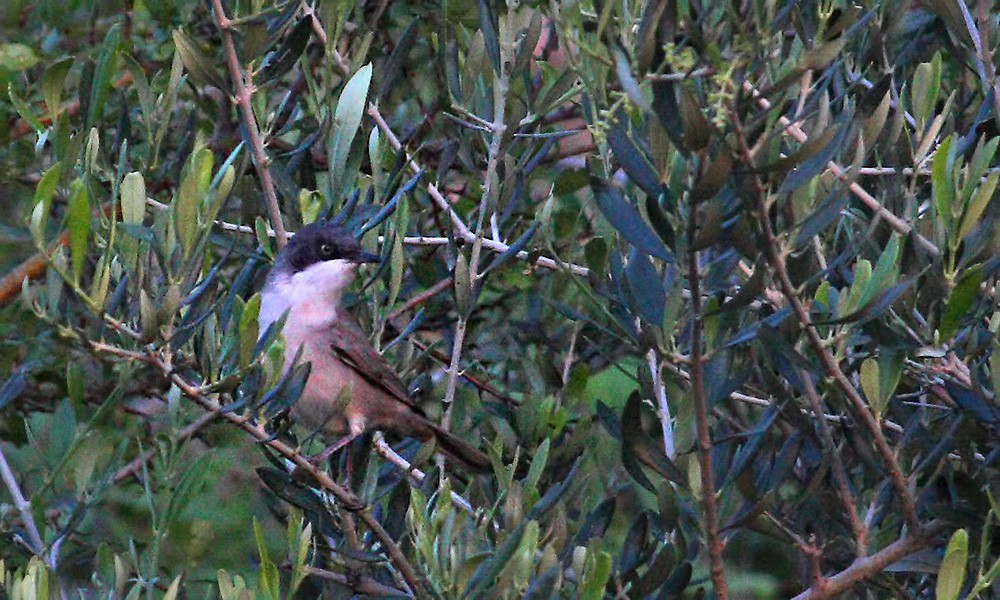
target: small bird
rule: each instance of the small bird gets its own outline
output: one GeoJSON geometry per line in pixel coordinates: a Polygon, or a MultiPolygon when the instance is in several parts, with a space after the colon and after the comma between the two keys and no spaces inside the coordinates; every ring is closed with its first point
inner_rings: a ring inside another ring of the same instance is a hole
{"type": "Polygon", "coordinates": [[[490,469],[489,460],[483,452],[429,420],[409,395],[405,386],[393,370],[372,346],[353,318],[341,305],[342,294],[354,280],[358,264],[380,261],[379,257],[363,250],[359,242],[347,230],[328,222],[316,222],[301,228],[278,254],[262,291],[258,323],[261,332],[287,312],[283,330],[286,345],[284,369],[291,368],[301,348],[301,361],[311,362],[310,373],[300,397],[291,410],[295,421],[336,441],[322,453],[326,457],[368,430],[386,430],[425,441],[435,438],[440,450],[477,470],[490,469]]]}

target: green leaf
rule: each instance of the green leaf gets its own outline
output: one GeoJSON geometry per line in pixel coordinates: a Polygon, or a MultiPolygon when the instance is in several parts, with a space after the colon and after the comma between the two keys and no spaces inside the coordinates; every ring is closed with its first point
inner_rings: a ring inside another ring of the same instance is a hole
{"type": "Polygon", "coordinates": [[[81,277],[87,251],[87,247],[90,231],[90,206],[87,192],[82,180],[76,179],[72,185],[68,204],[66,221],[68,230],[71,261],[71,272],[73,281],[78,283],[81,277]]]}
{"type": "Polygon", "coordinates": [[[968,269],[952,291],[945,306],[939,328],[939,334],[942,341],[949,340],[956,332],[963,319],[967,317],[970,308],[978,295],[980,285],[983,280],[983,270],[978,264],[968,269]]]}
{"type": "Polygon", "coordinates": [[[993,171],[988,175],[986,181],[977,187],[962,217],[957,239],[961,240],[968,236],[976,225],[980,224],[980,218],[993,196],[995,190],[1000,179],[1000,172],[993,171]]]}
{"type": "Polygon", "coordinates": [[[44,173],[36,187],[34,198],[34,206],[29,225],[34,240],[37,247],[42,248],[45,242],[44,238],[46,224],[53,196],[61,174],[61,162],[56,162],[44,173]]]}
{"type": "Polygon", "coordinates": [[[640,251],[668,262],[673,262],[673,256],[660,239],[652,230],[641,217],[637,209],[625,200],[621,192],[616,188],[608,184],[594,180],[591,184],[597,203],[601,211],[614,228],[621,234],[623,238],[632,244],[640,251]]]}
{"type": "Polygon", "coordinates": [[[45,71],[42,78],[42,84],[43,96],[45,100],[49,115],[54,124],[56,120],[59,112],[61,94],[65,78],[74,63],[73,57],[66,57],[57,61],[48,67],[45,71]]]}
{"type": "Polygon", "coordinates": [[[200,85],[210,85],[228,93],[229,87],[226,81],[216,70],[217,61],[210,59],[202,53],[197,44],[181,30],[173,30],[172,35],[175,47],[185,67],[191,75],[193,80],[200,85]]]}
{"type": "Polygon", "coordinates": [[[948,137],[939,144],[934,154],[931,171],[932,187],[932,196],[936,210],[945,227],[950,239],[955,239],[952,213],[954,204],[954,188],[951,169],[954,161],[954,156],[951,151],[954,135],[948,137]]]}
{"type": "Polygon", "coordinates": [[[838,307],[838,313],[843,314],[853,310],[862,305],[861,298],[865,291],[872,272],[872,264],[866,259],[859,259],[854,269],[853,280],[848,295],[841,295],[842,302],[847,302],[843,305],[838,307]]]}
{"type": "Polygon", "coordinates": [[[134,225],[141,225],[144,219],[146,204],[146,194],[144,180],[141,174],[137,172],[131,172],[125,176],[121,185],[120,196],[123,223],[134,225]]]}
{"type": "Polygon", "coordinates": [[[258,292],[248,300],[246,305],[240,318],[239,329],[239,367],[244,368],[249,365],[253,357],[254,351],[258,337],[258,317],[260,306],[260,295],[258,292]]]}
{"type": "Polygon", "coordinates": [[[156,308],[145,289],[140,289],[140,322],[143,334],[147,339],[151,339],[156,332],[159,323],[156,308]]]}
{"type": "Polygon", "coordinates": [[[862,389],[870,405],[875,408],[876,417],[881,416],[879,375],[879,366],[877,360],[873,358],[868,358],[862,362],[860,370],[860,380],[862,389]]]}
{"type": "Polygon", "coordinates": [[[604,597],[605,585],[611,573],[612,561],[610,554],[599,550],[595,552],[588,552],[586,564],[578,596],[582,600],[597,600],[604,597]]]}
{"type": "Polygon", "coordinates": [[[338,100],[335,112],[329,151],[329,161],[334,199],[339,200],[347,188],[345,168],[352,143],[359,128],[367,103],[367,97],[372,76],[372,67],[370,63],[360,68],[345,85],[338,100]]]}
{"type": "Polygon", "coordinates": [[[460,315],[468,315],[472,307],[472,288],[470,280],[470,274],[467,260],[464,254],[459,252],[456,257],[453,277],[456,302],[456,307],[460,315]]]}
{"type": "Polygon", "coordinates": [[[275,255],[274,248],[274,243],[272,239],[268,234],[268,228],[264,218],[258,215],[255,219],[254,226],[255,235],[263,253],[269,258],[273,260],[275,255]]]}
{"type": "Polygon", "coordinates": [[[500,58],[500,49],[497,31],[497,18],[493,11],[493,7],[492,2],[485,0],[478,0],[479,16],[479,23],[483,36],[486,52],[493,66],[494,70],[498,75],[501,71],[500,58]]]}
{"type": "Polygon", "coordinates": [[[34,66],[39,60],[38,56],[32,48],[23,44],[17,43],[7,43],[5,44],[0,44],[0,69],[5,69],[11,71],[20,71],[28,69],[34,66]]]}
{"type": "Polygon", "coordinates": [[[895,300],[915,283],[915,277],[897,283],[884,291],[879,293],[869,302],[860,308],[836,319],[824,321],[816,321],[814,325],[829,325],[855,322],[861,324],[875,318],[891,306],[895,300]]]}
{"type": "Polygon", "coordinates": [[[199,231],[199,207],[206,196],[212,175],[213,157],[211,151],[206,148],[201,148],[192,158],[187,165],[178,190],[173,203],[173,211],[175,230],[182,249],[183,255],[187,257],[195,244],[199,231]]]}
{"type": "Polygon", "coordinates": [[[182,575],[177,575],[172,581],[163,597],[163,600],[174,600],[177,598],[179,591],[179,587],[182,575]]]}
{"type": "Polygon", "coordinates": [[[266,540],[258,520],[254,517],[253,522],[254,534],[260,560],[258,571],[258,584],[262,592],[268,597],[272,599],[276,599],[280,598],[280,577],[277,568],[269,556],[267,550],[266,540]]]}
{"type": "MultiPolygon", "coordinates": [[[[482,598],[495,585],[497,577],[508,563],[519,547],[528,524],[536,521],[522,520],[507,536],[504,540],[496,549],[490,558],[481,563],[470,578],[462,596],[466,598],[482,598]]],[[[414,503],[415,497],[411,501],[411,506],[418,505],[414,503]]],[[[415,515],[417,511],[410,511],[415,515]]]]}
{"type": "Polygon", "coordinates": [[[935,600],[956,600],[961,590],[964,579],[968,556],[968,532],[964,529],[959,529],[953,533],[949,541],[945,554],[938,572],[937,582],[935,588],[935,600]]]}
{"type": "Polygon", "coordinates": [[[41,132],[46,129],[41,123],[31,110],[15,91],[12,84],[8,84],[8,94],[11,100],[19,114],[36,132],[41,132]]]}
{"type": "Polygon", "coordinates": [[[941,80],[941,54],[937,52],[930,63],[922,63],[916,68],[913,79],[911,95],[911,104],[917,123],[917,127],[922,129],[928,118],[932,114],[940,88],[941,80]]]}
{"type": "Polygon", "coordinates": [[[104,39],[95,68],[88,113],[86,124],[88,128],[96,124],[102,115],[111,85],[111,79],[114,71],[120,38],[121,23],[115,23],[108,31],[104,39]]]}
{"type": "Polygon", "coordinates": [[[981,180],[988,168],[996,153],[997,147],[1000,142],[1000,137],[994,137],[989,141],[984,143],[984,139],[980,138],[973,156],[966,169],[966,173],[963,184],[962,197],[962,206],[966,206],[972,195],[974,190],[978,189],[981,180]]]}
{"type": "Polygon", "coordinates": [[[894,284],[898,274],[899,234],[892,234],[888,243],[883,251],[863,288],[857,305],[863,305],[870,301],[876,294],[894,284]]]}
{"type": "Polygon", "coordinates": [[[390,278],[389,295],[387,301],[387,305],[391,306],[397,299],[400,291],[405,267],[405,257],[402,242],[402,234],[394,235],[392,250],[390,256],[390,278]]]}

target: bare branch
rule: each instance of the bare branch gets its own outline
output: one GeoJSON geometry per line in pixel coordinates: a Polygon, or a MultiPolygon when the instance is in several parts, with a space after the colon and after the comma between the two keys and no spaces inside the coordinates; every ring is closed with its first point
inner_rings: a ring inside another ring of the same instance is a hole
{"type": "Polygon", "coordinates": [[[239,63],[231,31],[231,23],[225,13],[220,0],[212,0],[211,4],[213,17],[222,37],[227,63],[235,94],[234,101],[239,108],[253,156],[255,166],[265,198],[271,224],[276,233],[279,250],[287,243],[287,235],[283,222],[274,183],[269,168],[270,160],[266,153],[256,118],[251,103],[253,89],[249,75],[245,74],[239,63]]]}

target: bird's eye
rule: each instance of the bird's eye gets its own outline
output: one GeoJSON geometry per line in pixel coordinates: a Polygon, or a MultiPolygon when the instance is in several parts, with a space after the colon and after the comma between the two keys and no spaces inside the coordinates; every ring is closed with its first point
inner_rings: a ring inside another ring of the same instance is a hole
{"type": "Polygon", "coordinates": [[[333,248],[331,244],[325,243],[320,246],[320,252],[322,256],[327,257],[331,256],[333,252],[333,248]]]}

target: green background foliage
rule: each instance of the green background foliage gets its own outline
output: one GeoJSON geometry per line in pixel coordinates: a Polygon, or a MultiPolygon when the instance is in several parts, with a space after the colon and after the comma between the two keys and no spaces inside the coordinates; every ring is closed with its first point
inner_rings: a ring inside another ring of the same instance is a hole
{"type": "Polygon", "coordinates": [[[11,597],[95,595],[265,597],[344,595],[490,598],[803,597],[995,597],[1000,365],[996,313],[998,88],[991,50],[997,43],[995,10],[961,3],[606,1],[532,2],[106,2],[6,2],[0,9],[0,110],[9,126],[0,133],[0,269],[14,293],[0,299],[0,447],[5,463],[0,509],[0,581],[11,597]],[[492,473],[468,473],[412,439],[387,441],[425,476],[410,475],[387,459],[380,435],[366,436],[321,466],[303,461],[324,444],[286,419],[307,371],[281,372],[283,349],[277,330],[258,332],[259,288],[285,234],[319,218],[335,219],[382,257],[345,300],[430,416],[490,453],[492,473]],[[28,284],[16,268],[33,260],[41,267],[28,284]]]}

